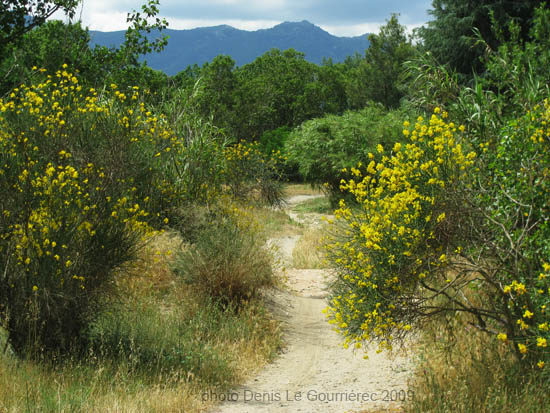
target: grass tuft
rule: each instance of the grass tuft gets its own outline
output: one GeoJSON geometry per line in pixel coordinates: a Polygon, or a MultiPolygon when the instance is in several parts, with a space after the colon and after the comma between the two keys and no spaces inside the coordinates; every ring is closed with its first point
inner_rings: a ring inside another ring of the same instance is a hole
{"type": "Polygon", "coordinates": [[[309,228],[298,240],[292,252],[292,263],[294,268],[299,269],[319,269],[328,268],[328,266],[324,255],[323,242],[325,235],[325,228],[323,227],[309,228]]]}
{"type": "Polygon", "coordinates": [[[478,412],[483,413],[498,412],[546,412],[550,403],[550,394],[546,391],[548,383],[538,372],[521,368],[515,358],[510,344],[505,344],[465,323],[457,317],[450,328],[443,328],[441,323],[436,321],[424,328],[418,343],[418,358],[416,370],[409,386],[415,393],[415,400],[406,407],[406,412],[478,412]]]}
{"type": "Polygon", "coordinates": [[[293,211],[299,213],[308,213],[329,214],[333,214],[333,208],[331,207],[329,199],[326,197],[316,197],[305,201],[300,203],[293,208],[293,211]]]}
{"type": "Polygon", "coordinates": [[[174,233],[162,233],[146,246],[130,270],[120,273],[95,321],[87,333],[91,343],[85,356],[42,362],[18,359],[8,351],[0,354],[0,411],[15,412],[23,411],[118,412],[197,412],[209,407],[209,402],[201,399],[202,393],[211,390],[216,392],[223,391],[240,383],[250,374],[275,356],[281,342],[281,332],[278,323],[271,318],[259,300],[252,299],[240,307],[221,308],[215,302],[196,295],[170,270],[176,253],[187,246],[174,233]]]}

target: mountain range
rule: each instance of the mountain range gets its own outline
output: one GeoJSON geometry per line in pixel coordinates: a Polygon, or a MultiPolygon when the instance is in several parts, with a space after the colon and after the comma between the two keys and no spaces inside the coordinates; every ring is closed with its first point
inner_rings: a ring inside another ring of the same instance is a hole
{"type": "MultiPolygon", "coordinates": [[[[305,54],[305,59],[313,63],[320,64],[324,58],[331,58],[333,62],[340,62],[357,52],[362,54],[369,45],[367,34],[355,37],[337,37],[325,31],[319,27],[307,21],[300,22],[285,22],[268,29],[262,29],[255,31],[249,31],[241,30],[225,25],[184,30],[177,30],[167,29],[162,32],[169,36],[168,44],[162,52],[148,55],[144,58],[150,67],[164,72],[169,75],[176,74],[190,65],[198,64],[199,66],[221,54],[230,56],[239,66],[252,62],[259,56],[273,48],[284,50],[292,48],[305,54]]],[[[124,42],[124,31],[106,32],[90,31],[91,43],[92,47],[96,44],[109,47],[118,47],[124,42]]]]}

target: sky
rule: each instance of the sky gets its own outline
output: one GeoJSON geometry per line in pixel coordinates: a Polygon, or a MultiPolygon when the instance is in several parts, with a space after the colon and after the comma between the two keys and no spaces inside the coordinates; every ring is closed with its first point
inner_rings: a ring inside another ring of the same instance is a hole
{"type": "MultiPolygon", "coordinates": [[[[307,20],[334,35],[341,36],[356,36],[368,33],[376,33],[392,13],[400,13],[399,21],[410,30],[427,22],[430,18],[427,12],[431,5],[431,0],[260,0],[253,1],[243,0],[160,0],[159,15],[167,20],[171,29],[187,29],[225,24],[244,30],[254,30],[272,27],[284,21],[298,21],[307,20]]],[[[82,20],[83,24],[93,30],[110,31],[126,29],[126,16],[128,12],[140,9],[145,0],[83,0],[77,10],[75,18],[82,20]]]]}

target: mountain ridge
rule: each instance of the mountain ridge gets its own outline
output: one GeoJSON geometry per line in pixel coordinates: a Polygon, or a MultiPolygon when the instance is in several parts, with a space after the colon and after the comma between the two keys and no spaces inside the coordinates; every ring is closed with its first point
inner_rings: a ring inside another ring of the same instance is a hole
{"type": "MultiPolygon", "coordinates": [[[[240,66],[251,62],[261,55],[273,48],[284,50],[292,48],[305,54],[305,59],[313,63],[320,64],[324,58],[330,58],[335,62],[340,62],[357,52],[362,54],[369,45],[367,34],[353,37],[339,37],[331,34],[306,20],[299,22],[283,22],[271,28],[252,31],[241,30],[228,25],[222,25],[181,30],[167,29],[162,32],[170,37],[168,44],[162,53],[148,54],[145,59],[150,67],[164,72],[169,75],[174,75],[189,66],[196,64],[201,65],[212,60],[219,55],[228,55],[240,66]]],[[[118,47],[123,43],[125,31],[103,32],[90,30],[91,46],[98,45],[110,47],[118,47]]],[[[154,38],[159,32],[151,34],[154,38]]]]}

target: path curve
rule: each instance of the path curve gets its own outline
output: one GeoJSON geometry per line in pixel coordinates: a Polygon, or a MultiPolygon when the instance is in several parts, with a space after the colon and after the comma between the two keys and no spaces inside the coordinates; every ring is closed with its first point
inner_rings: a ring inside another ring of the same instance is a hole
{"type": "MultiPolygon", "coordinates": [[[[300,270],[287,267],[288,289],[271,291],[266,297],[276,316],[282,320],[285,333],[285,348],[276,361],[263,369],[243,386],[226,393],[212,396],[225,401],[211,411],[224,413],[303,412],[356,412],[373,410],[380,411],[399,411],[399,404],[392,401],[407,396],[408,361],[403,357],[389,358],[387,354],[368,351],[368,359],[364,359],[364,352],[343,349],[341,345],[342,339],[327,322],[322,311],[326,306],[326,285],[330,277],[330,272],[326,270],[300,270]]],[[[288,266],[292,261],[292,250],[299,237],[289,236],[269,240],[273,244],[277,245],[283,265],[288,266]]],[[[303,195],[287,200],[287,213],[291,207],[312,197],[303,195]]]]}

